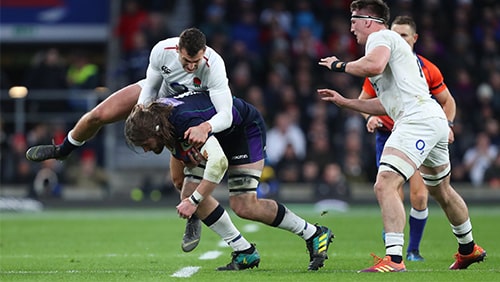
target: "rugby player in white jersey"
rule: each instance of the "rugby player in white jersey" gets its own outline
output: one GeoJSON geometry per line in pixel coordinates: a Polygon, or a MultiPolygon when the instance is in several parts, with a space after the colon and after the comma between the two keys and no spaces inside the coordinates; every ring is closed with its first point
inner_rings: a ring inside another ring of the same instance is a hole
{"type": "Polygon", "coordinates": [[[393,272],[406,271],[402,255],[404,241],[405,213],[404,207],[397,189],[419,168],[430,195],[434,197],[446,214],[459,245],[455,260],[449,269],[464,269],[473,263],[483,261],[486,254],[483,248],[474,243],[467,205],[462,198],[450,185],[450,166],[448,146],[448,121],[440,105],[431,98],[426,81],[419,63],[410,47],[399,34],[386,28],[389,18],[389,7],[381,0],[356,0],[351,3],[351,32],[356,36],[358,44],[365,45],[365,55],[357,60],[348,62],[341,61],[334,56],[321,59],[319,64],[337,72],[343,72],[362,77],[368,77],[376,92],[378,98],[368,99],[348,99],[331,89],[318,89],[318,93],[323,100],[332,102],[342,107],[373,115],[389,115],[395,122],[392,134],[387,141],[382,154],[374,189],[381,211],[386,235],[385,239],[386,253],[384,258],[378,258],[373,266],[359,272],[393,272]]]}
{"type": "MultiPolygon", "coordinates": [[[[50,159],[65,160],[72,151],[82,146],[88,140],[94,137],[102,126],[125,119],[137,103],[145,103],[153,101],[157,98],[171,96],[187,92],[209,92],[210,98],[217,112],[211,119],[197,126],[189,128],[185,133],[185,139],[197,147],[205,142],[210,132],[217,133],[226,129],[232,124],[232,96],[229,86],[224,62],[220,55],[206,45],[206,37],[201,31],[195,28],[188,28],[181,33],[179,37],[171,38],[158,42],[152,49],[145,79],[125,87],[115,92],[90,111],[83,115],[73,128],[69,132],[62,144],[39,145],[29,148],[26,153],[27,159],[38,162],[50,159]]],[[[201,224],[195,216],[188,223],[184,236],[182,249],[189,252],[197,246],[201,229],[201,224]]],[[[172,180],[176,188],[180,190],[184,179],[183,170],[183,164],[175,158],[171,158],[170,167],[172,180]]]]}

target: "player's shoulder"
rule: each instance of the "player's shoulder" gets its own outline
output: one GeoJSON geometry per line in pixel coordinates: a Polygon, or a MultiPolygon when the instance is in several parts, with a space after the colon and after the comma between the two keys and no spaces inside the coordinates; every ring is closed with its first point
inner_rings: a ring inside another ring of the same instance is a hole
{"type": "Polygon", "coordinates": [[[208,46],[207,45],[206,50],[204,55],[204,59],[206,60],[207,65],[209,68],[214,65],[220,65],[220,64],[224,65],[224,62],[222,56],[215,51],[215,50],[208,46]]]}
{"type": "Polygon", "coordinates": [[[173,38],[168,38],[160,41],[156,43],[154,47],[153,46],[153,51],[160,52],[171,52],[176,53],[177,47],[179,41],[179,37],[171,37],[173,38]]]}

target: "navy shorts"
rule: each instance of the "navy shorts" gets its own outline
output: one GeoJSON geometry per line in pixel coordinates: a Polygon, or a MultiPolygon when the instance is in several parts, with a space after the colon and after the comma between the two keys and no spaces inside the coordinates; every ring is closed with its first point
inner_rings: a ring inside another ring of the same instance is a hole
{"type": "Polygon", "coordinates": [[[216,136],[228,159],[229,165],[240,165],[253,163],[266,158],[266,128],[263,119],[259,118],[243,126],[233,128],[229,133],[222,136],[214,135],[216,136]]]}

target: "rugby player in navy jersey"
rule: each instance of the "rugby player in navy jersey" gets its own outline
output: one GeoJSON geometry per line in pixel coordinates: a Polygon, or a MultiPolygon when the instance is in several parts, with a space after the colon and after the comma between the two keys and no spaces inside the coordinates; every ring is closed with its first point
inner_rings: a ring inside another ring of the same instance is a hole
{"type": "Polygon", "coordinates": [[[205,143],[196,149],[202,156],[195,156],[197,160],[203,159],[199,165],[189,165],[189,157],[190,143],[185,139],[184,132],[189,128],[209,120],[217,112],[208,95],[202,94],[183,94],[160,99],[148,105],[136,104],[125,124],[125,134],[127,142],[132,145],[142,147],[145,152],[152,151],[158,155],[165,147],[171,151],[173,157],[187,163],[184,169],[185,178],[181,193],[183,199],[177,206],[178,214],[184,218],[189,218],[195,214],[211,229],[233,248],[232,260],[228,265],[218,268],[218,270],[238,270],[258,266],[260,257],[255,247],[246,240],[234,226],[223,207],[213,198],[212,193],[227,172],[230,207],[239,217],[259,222],[294,233],[304,239],[310,255],[308,270],[317,270],[323,266],[333,234],[329,228],[309,223],[275,200],[257,198],[256,191],[264,165],[266,137],[266,129],[262,116],[253,106],[237,98],[233,98],[232,123],[228,129],[214,134],[210,134],[205,143]]]}

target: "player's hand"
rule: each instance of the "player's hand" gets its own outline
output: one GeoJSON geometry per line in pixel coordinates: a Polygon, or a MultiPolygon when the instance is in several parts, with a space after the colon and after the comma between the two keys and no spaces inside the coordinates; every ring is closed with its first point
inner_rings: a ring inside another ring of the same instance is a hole
{"type": "Polygon", "coordinates": [[[454,133],[452,129],[450,127],[448,138],[448,143],[451,144],[453,143],[455,139],[454,138],[454,133]]]}
{"type": "Polygon", "coordinates": [[[184,139],[186,140],[195,147],[201,147],[206,141],[211,130],[211,126],[208,122],[204,122],[196,126],[188,128],[184,134],[184,139]]]}
{"type": "Polygon", "coordinates": [[[339,106],[342,107],[344,106],[347,100],[346,98],[341,95],[336,91],[329,89],[318,89],[317,92],[322,100],[334,103],[339,106]]]}
{"type": "Polygon", "coordinates": [[[192,203],[189,200],[189,198],[186,198],[180,202],[176,207],[178,213],[181,218],[189,219],[192,215],[196,212],[197,206],[192,203]]]}
{"type": "Polygon", "coordinates": [[[366,123],[366,127],[368,132],[372,133],[376,130],[375,129],[383,127],[383,123],[381,119],[379,117],[375,116],[370,116],[367,121],[366,123]]]}
{"type": "Polygon", "coordinates": [[[197,167],[201,162],[206,161],[205,157],[201,154],[201,153],[196,147],[193,147],[189,150],[188,155],[190,162],[183,162],[186,167],[191,168],[197,167]]]}
{"type": "Polygon", "coordinates": [[[331,70],[331,67],[332,63],[339,60],[336,56],[330,56],[332,57],[321,58],[318,64],[322,66],[324,66],[331,70]]]}

